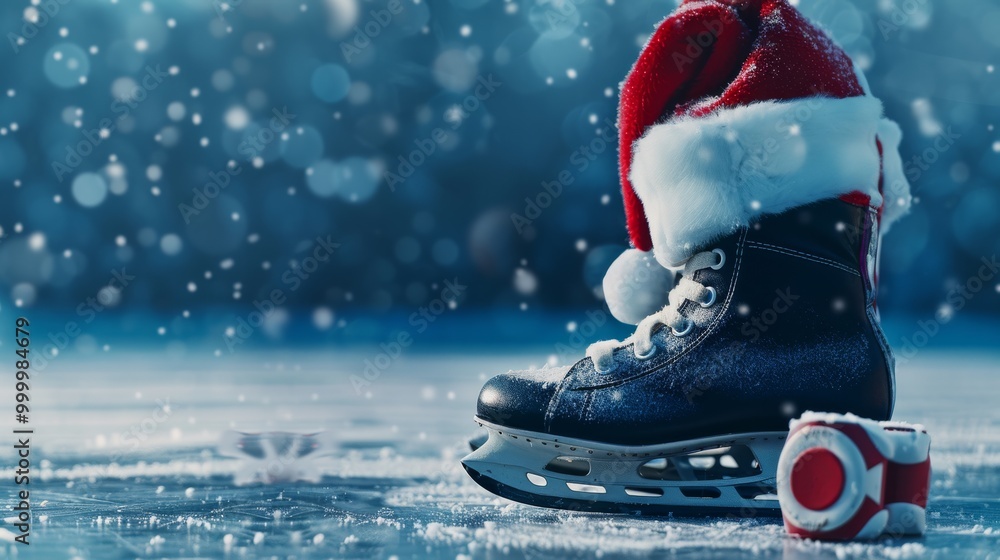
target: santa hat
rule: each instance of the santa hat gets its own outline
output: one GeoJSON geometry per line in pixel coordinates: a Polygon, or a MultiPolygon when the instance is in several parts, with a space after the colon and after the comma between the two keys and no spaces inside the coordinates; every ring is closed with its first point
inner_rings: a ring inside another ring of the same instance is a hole
{"type": "MultiPolygon", "coordinates": [[[[844,52],[785,0],[687,0],[654,31],[622,86],[619,111],[620,171],[629,235],[636,250],[650,252],[663,267],[678,266],[698,249],[749,224],[755,217],[834,197],[880,209],[882,232],[909,209],[910,195],[897,148],[901,137],[898,125],[882,117],[882,103],[870,94],[864,77],[844,52]]],[[[622,284],[632,272],[619,265],[605,284],[622,284]]],[[[629,319],[657,311],[629,309],[629,319]]],[[[630,307],[629,302],[608,301],[612,309],[630,307]]]]}

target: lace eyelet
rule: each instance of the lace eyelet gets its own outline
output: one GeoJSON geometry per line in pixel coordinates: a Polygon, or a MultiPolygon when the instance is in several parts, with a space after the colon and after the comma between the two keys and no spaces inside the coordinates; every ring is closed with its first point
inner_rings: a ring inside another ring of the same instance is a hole
{"type": "Polygon", "coordinates": [[[710,295],[708,302],[699,302],[699,305],[703,308],[707,308],[713,306],[717,299],[717,294],[716,290],[712,287],[706,287],[706,288],[710,295]]]}
{"type": "Polygon", "coordinates": [[[726,261],[726,255],[724,251],[720,249],[713,249],[711,252],[719,256],[719,261],[716,265],[712,265],[710,268],[713,270],[720,270],[724,265],[726,261]]]}
{"type": "Polygon", "coordinates": [[[650,348],[647,352],[643,354],[639,354],[636,350],[636,346],[633,346],[633,353],[637,359],[642,360],[647,360],[653,356],[656,352],[657,348],[656,344],[651,344],[650,348]]]}
{"type": "Polygon", "coordinates": [[[671,328],[673,335],[677,337],[681,337],[685,336],[691,332],[693,328],[693,321],[688,320],[683,330],[679,331],[671,328]]]}

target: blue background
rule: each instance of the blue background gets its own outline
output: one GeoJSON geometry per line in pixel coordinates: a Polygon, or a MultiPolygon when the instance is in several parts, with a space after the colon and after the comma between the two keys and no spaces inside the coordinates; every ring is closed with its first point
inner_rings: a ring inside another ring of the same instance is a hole
{"type": "MultiPolygon", "coordinates": [[[[0,306],[6,314],[45,317],[57,334],[66,321],[80,321],[83,333],[70,336],[78,350],[95,351],[116,336],[163,343],[176,350],[199,340],[214,348],[276,288],[285,299],[253,341],[276,343],[358,337],[378,339],[394,329],[413,329],[412,315],[441,296],[446,278],[467,287],[448,307],[474,322],[441,322],[436,337],[483,341],[566,337],[538,332],[603,306],[598,289],[607,264],[628,245],[616,169],[617,149],[602,139],[614,134],[617,88],[653,27],[677,5],[673,1],[432,1],[278,0],[140,2],[102,0],[16,1],[0,7],[0,194],[0,306]],[[573,182],[526,228],[517,229],[510,217],[566,170],[573,182]],[[284,276],[303,267],[319,237],[338,245],[332,256],[293,287],[284,276]],[[102,304],[91,324],[80,310],[90,297],[102,304]],[[127,286],[106,288],[117,271],[136,277],[127,286]],[[273,111],[295,115],[273,131],[273,111]],[[194,215],[197,193],[217,193],[194,215]],[[384,172],[406,173],[399,182],[386,180],[384,172]]],[[[883,245],[880,300],[883,316],[946,321],[959,314],[978,325],[971,336],[987,336],[1000,309],[1000,278],[991,279],[957,308],[955,295],[1000,248],[1000,134],[997,129],[1000,6],[990,2],[800,0],[798,7],[834,37],[866,71],[873,90],[904,130],[903,161],[922,156],[927,169],[908,164],[916,201],[910,216],[898,223],[883,245]],[[941,135],[953,138],[942,151],[933,147],[941,135]]]]}

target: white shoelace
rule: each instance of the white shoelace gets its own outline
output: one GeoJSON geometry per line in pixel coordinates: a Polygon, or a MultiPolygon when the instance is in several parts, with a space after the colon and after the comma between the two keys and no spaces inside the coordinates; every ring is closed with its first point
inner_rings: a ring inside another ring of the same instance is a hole
{"type": "Polygon", "coordinates": [[[718,249],[711,251],[698,253],[689,258],[684,267],[681,280],[668,294],[668,305],[659,311],[646,317],[637,325],[635,333],[624,341],[610,340],[595,342],[588,347],[586,355],[592,359],[596,370],[600,373],[610,372],[614,366],[614,351],[629,344],[634,344],[633,353],[640,359],[647,359],[655,353],[656,347],[652,339],[659,326],[668,326],[675,336],[684,336],[690,332],[693,326],[693,322],[679,313],[678,309],[686,301],[695,302],[706,308],[715,303],[717,295],[716,290],[693,280],[694,273],[703,269],[719,269],[725,264],[725,253],[718,249]]]}

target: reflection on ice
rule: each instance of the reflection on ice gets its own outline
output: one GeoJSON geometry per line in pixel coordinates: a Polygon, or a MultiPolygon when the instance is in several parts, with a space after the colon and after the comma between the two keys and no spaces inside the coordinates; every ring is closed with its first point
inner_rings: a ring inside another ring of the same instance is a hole
{"type": "Polygon", "coordinates": [[[322,432],[310,433],[301,433],[276,431],[255,433],[228,431],[223,434],[218,447],[219,455],[239,459],[239,464],[234,473],[234,481],[236,485],[288,483],[301,481],[316,483],[321,480],[321,473],[316,463],[316,459],[330,454],[334,446],[328,435],[322,432]]]}

